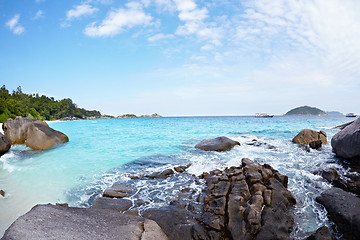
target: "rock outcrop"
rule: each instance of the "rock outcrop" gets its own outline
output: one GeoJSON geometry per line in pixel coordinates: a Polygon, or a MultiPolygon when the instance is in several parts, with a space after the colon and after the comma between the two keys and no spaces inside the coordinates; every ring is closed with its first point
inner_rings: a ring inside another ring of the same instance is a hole
{"type": "Polygon", "coordinates": [[[360,199],[352,194],[345,191],[339,188],[334,187],[323,192],[320,196],[315,200],[324,206],[328,212],[330,219],[332,219],[340,229],[344,233],[345,239],[360,239],[360,199]]]}
{"type": "Polygon", "coordinates": [[[205,151],[227,151],[231,150],[234,146],[239,145],[240,147],[240,143],[237,141],[232,140],[224,136],[223,136],[212,139],[204,140],[199,143],[194,147],[196,148],[205,151]]]}
{"type": "Polygon", "coordinates": [[[290,239],[290,233],[292,230],[294,220],[290,209],[296,202],[295,198],[287,189],[287,177],[282,175],[267,164],[263,165],[248,159],[243,159],[241,167],[234,167],[228,168],[223,171],[215,170],[209,173],[203,173],[200,177],[206,180],[206,188],[203,194],[198,197],[195,202],[187,203],[183,197],[181,201],[173,202],[169,207],[154,209],[148,209],[142,215],[157,222],[170,239],[245,239],[290,239]]]}
{"type": "Polygon", "coordinates": [[[18,144],[22,144],[26,143],[26,146],[34,149],[39,150],[49,149],[54,147],[62,143],[69,141],[68,137],[64,134],[49,127],[46,122],[35,120],[29,118],[21,117],[17,116],[14,120],[10,119],[6,120],[3,124],[4,135],[8,138],[11,145],[18,144]]]}
{"type": "Polygon", "coordinates": [[[358,118],[352,123],[347,126],[342,130],[333,136],[331,143],[333,150],[338,157],[340,157],[348,159],[360,159],[360,118],[358,118]]]}
{"type": "Polygon", "coordinates": [[[331,234],[329,230],[326,226],[322,226],[324,227],[320,227],[316,232],[309,236],[306,240],[332,240],[334,239],[331,234]]]}
{"type": "Polygon", "coordinates": [[[323,131],[317,132],[313,130],[309,129],[304,129],[292,139],[292,142],[298,144],[303,144],[307,145],[311,143],[312,142],[320,140],[322,144],[327,144],[327,136],[325,132],[323,131]]]}
{"type": "Polygon", "coordinates": [[[0,134],[0,156],[1,156],[7,152],[11,147],[11,145],[9,141],[6,136],[4,136],[1,132],[0,134]]]}
{"type": "Polygon", "coordinates": [[[115,211],[94,209],[78,208],[72,208],[60,206],[48,205],[37,205],[30,211],[15,221],[6,231],[2,240],[27,240],[50,239],[67,240],[72,239],[83,240],[104,239],[155,240],[164,240],[168,239],[157,223],[151,220],[143,218],[119,213],[115,211]]]}

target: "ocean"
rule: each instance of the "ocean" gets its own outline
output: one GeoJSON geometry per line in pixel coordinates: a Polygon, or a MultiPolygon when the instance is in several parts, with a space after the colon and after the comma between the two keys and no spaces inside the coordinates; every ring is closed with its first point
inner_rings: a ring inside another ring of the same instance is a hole
{"type": "Polygon", "coordinates": [[[338,131],[330,128],[351,121],[349,118],[339,116],[276,116],[272,118],[257,118],[251,117],[178,117],[88,120],[59,122],[49,122],[50,127],[69,135],[69,142],[50,150],[40,151],[31,150],[21,145],[13,146],[10,151],[0,158],[0,188],[6,192],[5,198],[0,197],[0,237],[15,219],[28,211],[36,204],[54,203],[66,203],[74,207],[89,207],[97,196],[105,189],[117,181],[129,182],[138,188],[138,195],[147,201],[143,208],[165,205],[176,198],[182,188],[189,187],[200,192],[203,185],[195,181],[193,175],[199,175],[203,172],[233,166],[239,166],[243,157],[258,161],[262,164],[267,163],[289,178],[289,188],[298,201],[294,208],[295,224],[292,236],[299,240],[304,233],[314,231],[320,226],[331,225],[322,206],[315,202],[315,198],[323,191],[329,188],[329,184],[314,172],[319,169],[335,167],[341,175],[347,171],[340,165],[331,148],[330,139],[338,131]],[[329,143],[323,146],[321,150],[306,151],[301,147],[291,142],[292,138],[305,127],[318,131],[323,130],[327,133],[329,143]],[[220,136],[226,136],[242,144],[227,152],[203,152],[193,147],[202,140],[220,136]],[[167,179],[149,180],[131,180],[130,176],[166,169],[170,167],[191,164],[186,174],[177,174],[167,179]],[[258,145],[246,145],[255,139],[258,145]]]}

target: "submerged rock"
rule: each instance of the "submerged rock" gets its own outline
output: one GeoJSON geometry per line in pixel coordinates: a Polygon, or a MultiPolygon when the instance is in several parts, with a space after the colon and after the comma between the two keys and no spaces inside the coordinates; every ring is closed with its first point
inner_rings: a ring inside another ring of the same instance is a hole
{"type": "Polygon", "coordinates": [[[4,136],[1,132],[0,134],[0,156],[1,156],[7,152],[11,147],[11,145],[9,141],[6,136],[4,136]]]}
{"type": "Polygon", "coordinates": [[[333,150],[338,157],[340,157],[348,159],[355,159],[359,160],[360,158],[360,118],[359,118],[347,126],[342,130],[334,135],[331,141],[331,143],[333,150]]]}
{"type": "Polygon", "coordinates": [[[326,226],[322,226],[324,227],[320,227],[316,232],[309,236],[306,240],[332,240],[334,239],[331,234],[329,230],[326,226]]]}
{"type": "Polygon", "coordinates": [[[304,129],[292,139],[292,142],[298,144],[303,144],[307,145],[314,141],[321,140],[322,145],[323,144],[327,144],[327,136],[325,132],[323,131],[317,132],[313,130],[309,129],[304,129]]]}
{"type": "Polygon", "coordinates": [[[320,149],[322,146],[322,141],[320,140],[315,140],[317,141],[313,141],[309,143],[309,147],[316,150],[320,149]]]}
{"type": "Polygon", "coordinates": [[[360,239],[360,199],[352,194],[345,191],[339,188],[334,187],[323,192],[320,196],[315,200],[324,206],[328,212],[329,217],[333,220],[344,234],[347,239],[360,239]]]}
{"type": "Polygon", "coordinates": [[[61,240],[75,239],[80,240],[110,239],[149,240],[156,240],[154,239],[164,240],[168,239],[159,226],[154,221],[140,217],[133,216],[125,214],[120,214],[114,211],[106,210],[79,208],[73,208],[49,205],[37,205],[27,213],[16,220],[6,231],[2,240],[9,240],[13,239],[20,240],[56,239],[61,240]]]}
{"type": "Polygon", "coordinates": [[[64,134],[49,127],[41,124],[35,123],[29,125],[27,133],[26,146],[37,150],[43,150],[52,148],[62,143],[67,142],[69,141],[68,137],[64,134]]]}
{"type": "Polygon", "coordinates": [[[210,139],[202,141],[195,146],[195,148],[205,151],[227,151],[231,150],[234,146],[239,145],[240,147],[240,143],[237,141],[235,141],[223,136],[212,139],[210,139]]]}

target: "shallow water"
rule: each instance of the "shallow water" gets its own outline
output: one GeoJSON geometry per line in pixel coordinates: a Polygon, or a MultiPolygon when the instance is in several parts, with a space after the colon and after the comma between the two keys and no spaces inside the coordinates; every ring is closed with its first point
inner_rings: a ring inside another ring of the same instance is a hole
{"type": "Polygon", "coordinates": [[[205,171],[241,164],[241,160],[244,156],[262,164],[267,163],[289,177],[289,188],[296,197],[294,237],[300,239],[304,233],[316,230],[319,226],[332,224],[328,221],[325,210],[314,201],[315,197],[330,186],[318,176],[311,173],[319,169],[331,166],[344,173],[345,169],[338,164],[329,143],[319,151],[314,150],[309,153],[290,141],[302,129],[324,130],[328,135],[328,142],[337,131],[329,128],[351,121],[344,117],[277,117],[264,119],[251,117],[186,117],[94,120],[59,122],[51,122],[50,126],[67,134],[71,141],[56,148],[45,151],[34,151],[22,146],[13,146],[9,152],[0,158],[0,188],[6,191],[6,198],[0,198],[0,236],[13,221],[39,203],[48,203],[67,202],[71,206],[87,207],[106,188],[116,181],[130,181],[130,176],[163,169],[177,165],[192,164],[187,174],[177,174],[165,180],[138,180],[130,182],[138,189],[137,196],[149,202],[142,208],[164,205],[176,198],[180,190],[189,186],[196,191],[200,191],[202,186],[201,182],[195,181],[191,174],[198,175],[205,171]],[[203,152],[195,149],[194,145],[202,140],[224,135],[238,141],[242,144],[228,152],[203,152]],[[253,146],[244,144],[254,139],[269,145],[253,146]],[[270,149],[270,144],[276,149],[270,149]]]}

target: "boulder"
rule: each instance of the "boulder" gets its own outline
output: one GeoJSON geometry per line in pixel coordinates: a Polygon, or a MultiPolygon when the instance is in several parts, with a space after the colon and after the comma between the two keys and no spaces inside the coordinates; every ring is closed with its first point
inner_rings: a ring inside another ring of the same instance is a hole
{"type": "Polygon", "coordinates": [[[103,197],[118,198],[122,198],[126,197],[131,193],[132,193],[134,189],[129,185],[121,182],[116,182],[109,188],[104,191],[103,196],[103,197]]]}
{"type": "Polygon", "coordinates": [[[33,123],[28,126],[27,137],[26,142],[26,146],[37,150],[43,150],[52,148],[62,143],[67,142],[69,141],[68,137],[64,134],[49,127],[38,123],[33,123]]]}
{"type": "Polygon", "coordinates": [[[317,141],[313,141],[309,143],[309,147],[316,150],[320,149],[322,146],[322,141],[320,140],[315,140],[317,141]]]}
{"type": "Polygon", "coordinates": [[[333,240],[333,238],[329,230],[326,226],[322,226],[324,227],[321,227],[314,233],[309,236],[306,240],[333,240]]]}
{"type": "Polygon", "coordinates": [[[240,147],[240,143],[237,141],[232,140],[224,136],[223,136],[212,139],[210,139],[202,141],[195,146],[195,148],[205,151],[227,151],[231,150],[234,146],[239,145],[240,147]]]}
{"type": "Polygon", "coordinates": [[[168,239],[162,230],[154,221],[140,217],[124,214],[120,214],[114,211],[106,210],[79,208],[72,208],[60,206],[49,205],[37,205],[27,213],[16,220],[6,231],[2,240],[27,240],[48,239],[67,240],[71,239],[84,240],[106,239],[153,240],[164,240],[168,239]]]}
{"type": "Polygon", "coordinates": [[[32,118],[18,116],[14,119],[8,119],[3,123],[2,127],[5,135],[9,141],[11,145],[18,144],[24,144],[27,138],[27,134],[29,125],[33,123],[42,124],[40,125],[48,126],[46,122],[30,119],[32,118]]]}
{"type": "Polygon", "coordinates": [[[175,173],[174,172],[172,169],[167,169],[165,170],[164,170],[160,172],[155,172],[149,175],[148,175],[143,176],[151,179],[160,178],[165,178],[175,173]]]}
{"type": "Polygon", "coordinates": [[[4,154],[10,149],[11,145],[9,141],[6,136],[4,136],[1,132],[0,134],[0,156],[2,156],[4,154]]]}
{"type": "Polygon", "coordinates": [[[359,118],[347,126],[342,130],[334,135],[332,139],[331,138],[331,143],[333,150],[338,157],[346,158],[347,159],[360,158],[360,118],[359,118]]]}
{"type": "Polygon", "coordinates": [[[345,191],[339,188],[333,187],[323,192],[320,196],[316,198],[316,201],[323,205],[326,209],[329,216],[335,223],[344,234],[346,239],[360,239],[360,199],[352,194],[345,191]]]}
{"type": "Polygon", "coordinates": [[[128,210],[131,206],[132,208],[132,201],[126,199],[110,198],[106,197],[98,197],[94,202],[92,206],[92,208],[97,209],[103,209],[114,210],[120,212],[121,212],[128,210]]]}
{"type": "Polygon", "coordinates": [[[307,145],[314,141],[321,140],[322,144],[327,144],[327,136],[325,132],[323,131],[317,132],[313,130],[309,129],[304,129],[292,139],[292,142],[298,144],[303,144],[307,145]]]}

